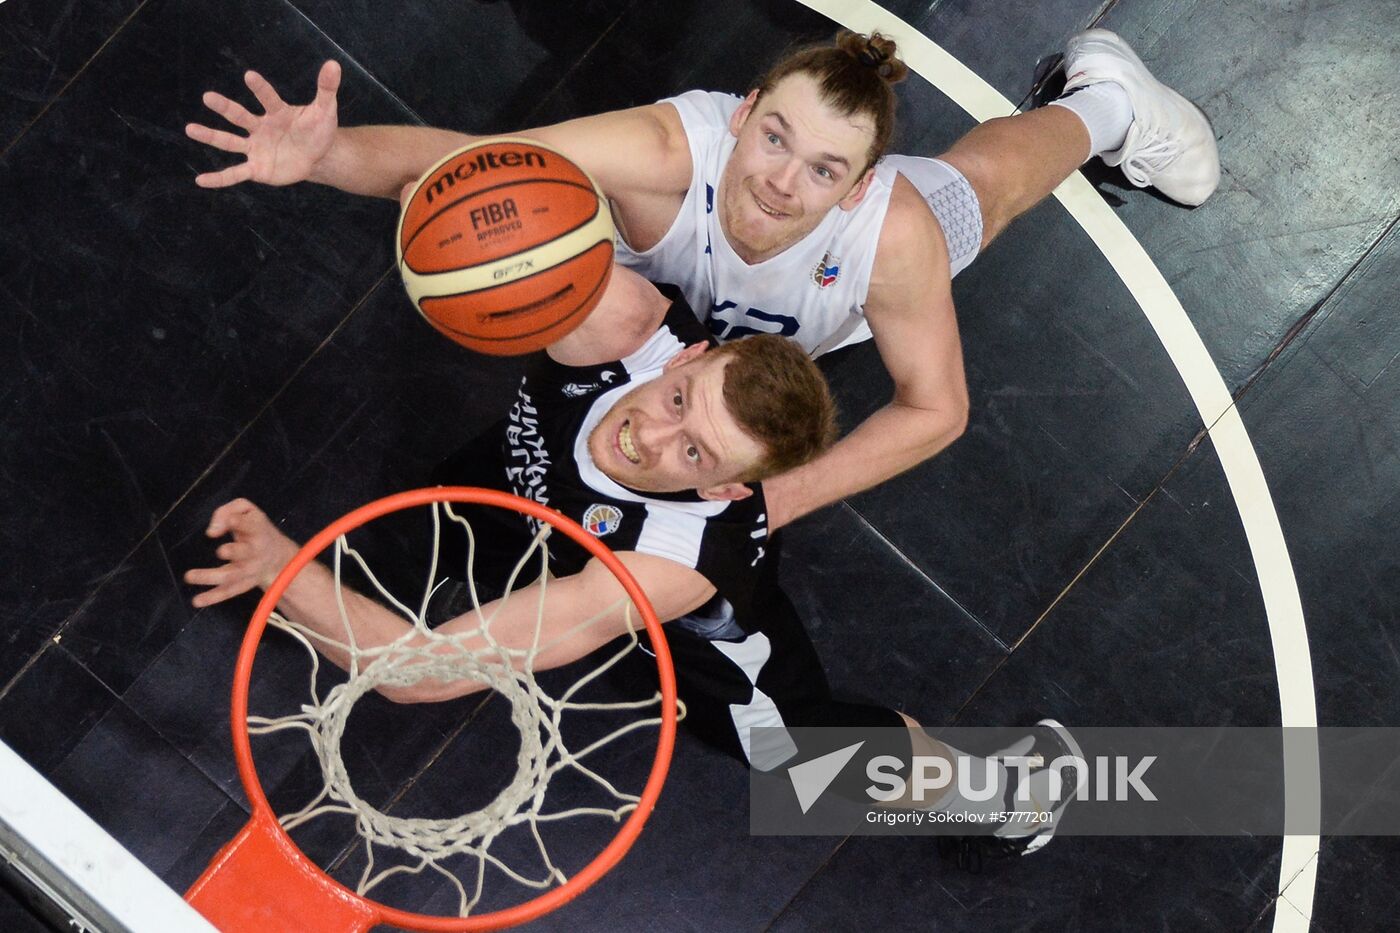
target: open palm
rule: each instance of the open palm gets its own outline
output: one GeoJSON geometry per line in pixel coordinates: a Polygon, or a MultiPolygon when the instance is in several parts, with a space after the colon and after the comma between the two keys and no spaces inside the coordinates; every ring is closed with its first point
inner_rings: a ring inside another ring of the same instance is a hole
{"type": "Polygon", "coordinates": [[[220,150],[245,155],[245,161],[222,170],[198,175],[195,180],[203,188],[221,188],[251,180],[270,185],[288,185],[306,180],[333,142],[337,125],[336,95],[341,77],[341,69],[338,63],[328,60],[319,71],[316,98],[308,105],[295,106],[287,104],[265,78],[253,71],[246,72],[245,82],[262,107],[263,113],[257,116],[240,104],[216,92],[206,92],[202,100],[207,107],[247,134],[241,135],[193,123],[186,125],[186,133],[190,138],[220,150]]]}

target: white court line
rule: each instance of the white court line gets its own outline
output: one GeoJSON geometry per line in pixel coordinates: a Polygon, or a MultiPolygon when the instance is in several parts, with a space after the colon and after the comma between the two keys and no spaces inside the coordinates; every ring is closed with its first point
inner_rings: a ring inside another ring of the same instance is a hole
{"type": "Polygon", "coordinates": [[[0,843],[0,855],[49,898],[76,917],[70,924],[83,929],[150,931],[165,933],[218,933],[212,925],[90,817],[4,743],[0,742],[0,843]]]}
{"type": "MultiPolygon", "coordinates": [[[[1255,564],[1270,631],[1280,696],[1281,722],[1284,727],[1316,727],[1317,719],[1311,659],[1300,598],[1280,524],[1257,456],[1220,373],[1172,289],[1141,245],[1080,172],[1074,173],[1053,193],[1099,248],[1139,304],[1190,393],[1215,448],[1237,506],[1255,564]]],[[[800,0],[804,5],[857,32],[880,31],[896,41],[903,61],[979,122],[1016,112],[1013,103],[929,38],[871,0],[800,0]]],[[[1275,907],[1274,933],[1299,933],[1308,929],[1313,905],[1319,836],[1284,836],[1278,891],[1287,890],[1290,909],[1275,907]]],[[[1320,770],[1316,743],[1301,751],[1291,742],[1284,745],[1285,806],[1290,815],[1320,814],[1320,770]]]]}

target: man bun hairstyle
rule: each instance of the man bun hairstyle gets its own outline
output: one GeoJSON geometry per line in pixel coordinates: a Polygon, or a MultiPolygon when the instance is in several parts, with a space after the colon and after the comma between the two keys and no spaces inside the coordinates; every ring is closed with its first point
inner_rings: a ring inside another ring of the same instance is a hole
{"type": "Polygon", "coordinates": [[[842,29],[833,42],[805,46],[788,54],[764,75],[757,86],[759,99],[792,74],[806,74],[816,82],[823,102],[842,116],[869,116],[874,124],[874,137],[867,154],[867,169],[886,152],[894,134],[897,100],[892,86],[907,78],[908,68],[897,56],[896,42],[877,32],[866,35],[842,29]]]}
{"type": "Polygon", "coordinates": [[[725,405],[741,429],[765,449],[765,457],[738,481],[753,483],[801,465],[816,457],[834,442],[837,433],[835,404],[822,371],[795,340],[771,334],[750,336],[723,344],[705,355],[727,360],[722,391],[725,405]]]}
{"type": "Polygon", "coordinates": [[[896,55],[897,51],[896,43],[878,32],[865,35],[843,29],[837,36],[835,46],[853,57],[863,66],[873,69],[889,85],[897,84],[907,78],[908,68],[896,55]]]}

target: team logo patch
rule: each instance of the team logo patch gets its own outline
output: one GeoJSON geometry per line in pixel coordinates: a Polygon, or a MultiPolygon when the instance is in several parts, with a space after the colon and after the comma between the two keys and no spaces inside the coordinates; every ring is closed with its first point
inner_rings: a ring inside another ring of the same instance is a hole
{"type": "Polygon", "coordinates": [[[567,397],[576,398],[584,396],[599,389],[605,384],[611,384],[617,375],[612,370],[605,370],[598,375],[602,382],[583,383],[571,382],[561,387],[561,393],[567,397]]]}
{"type": "Polygon", "coordinates": [[[605,536],[617,530],[622,520],[622,512],[614,506],[606,504],[593,504],[584,513],[582,524],[587,531],[597,537],[605,536]]]}
{"type": "Polygon", "coordinates": [[[819,288],[826,288],[836,283],[840,274],[840,257],[833,257],[828,251],[813,269],[813,280],[819,288]]]}

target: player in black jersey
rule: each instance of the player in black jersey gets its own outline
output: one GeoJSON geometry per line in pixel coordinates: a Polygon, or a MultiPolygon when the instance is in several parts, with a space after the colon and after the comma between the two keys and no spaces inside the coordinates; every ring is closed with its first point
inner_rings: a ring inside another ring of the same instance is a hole
{"type": "MultiPolygon", "coordinates": [[[[793,609],[777,585],[760,480],[820,454],[834,436],[834,408],[821,373],[796,344],[776,337],[756,337],[719,347],[676,292],[664,292],[629,270],[617,267],[602,302],[581,327],[532,360],[508,416],[439,467],[435,482],[504,489],[558,509],[602,539],[632,571],[664,621],[682,620],[669,637],[692,720],[702,722],[711,706],[722,725],[706,731],[747,755],[749,730],[756,725],[828,724],[902,725],[905,719],[890,709],[832,702],[818,659],[793,609]]],[[[187,581],[212,587],[194,598],[199,607],[270,583],[297,548],[245,499],[216,509],[209,527],[210,536],[234,535],[217,553],[225,566],[188,572],[187,581]]],[[[546,601],[547,625],[561,633],[617,602],[624,595],[614,576],[572,542],[552,540],[550,550],[552,581],[546,601]]],[[[501,544],[477,555],[473,576],[494,596],[530,531],[523,517],[485,508],[473,514],[473,523],[495,519],[491,534],[477,536],[501,544]]],[[[339,627],[334,601],[318,586],[330,580],[312,573],[289,589],[283,605],[305,623],[339,627]]],[[[624,633],[622,612],[558,642],[537,668],[568,663],[624,633]]],[[[479,683],[426,681],[395,693],[394,700],[438,700],[481,688],[479,683]]],[[[365,621],[358,645],[402,633],[405,621],[386,612],[365,621]]],[[[475,624],[464,618],[446,622],[447,630],[475,624]]],[[[531,600],[513,600],[505,605],[527,607],[531,600]]]]}
{"type": "MultiPolygon", "coordinates": [[[[750,747],[753,728],[830,725],[907,727],[919,753],[946,754],[909,717],[887,708],[834,700],[810,638],[778,583],[760,480],[811,460],[833,440],[834,408],[821,373],[796,343],[774,336],[757,336],[717,346],[677,292],[660,289],[619,266],[600,305],[579,328],[531,361],[508,417],[440,465],[434,481],[508,490],[559,510],[607,543],[634,575],[664,622],[689,725],[766,770],[812,752],[789,745],[766,752],[750,747]]],[[[514,599],[486,607],[496,639],[507,647],[527,647],[535,638],[537,606],[544,604],[537,671],[572,662],[627,631],[624,592],[613,574],[571,541],[555,538],[549,545],[551,580],[543,598],[514,599]]],[[[188,571],[186,582],[210,587],[193,598],[204,607],[270,583],[298,549],[251,501],[235,499],[212,513],[209,537],[233,536],[216,550],[224,566],[188,571]]],[[[334,579],[325,567],[312,563],[288,588],[278,608],[294,620],[334,640],[342,630],[334,579]]],[[[471,522],[494,521],[491,532],[476,539],[505,545],[478,550],[472,576],[495,596],[532,531],[523,516],[482,509],[471,522]]],[[[350,592],[352,634],[360,649],[386,644],[405,633],[408,621],[350,592]]],[[[380,692],[401,703],[444,699],[483,689],[479,682],[424,680],[407,687],[384,687],[380,692]]],[[[1016,851],[1038,848],[1053,833],[1053,823],[1009,825],[1016,851]]],[[[1061,728],[1042,729],[1047,763],[1065,752],[1061,728]]],[[[445,633],[476,628],[477,616],[463,613],[438,627],[445,633]]],[[[344,668],[349,658],[320,642],[316,647],[344,668]]]]}

